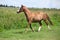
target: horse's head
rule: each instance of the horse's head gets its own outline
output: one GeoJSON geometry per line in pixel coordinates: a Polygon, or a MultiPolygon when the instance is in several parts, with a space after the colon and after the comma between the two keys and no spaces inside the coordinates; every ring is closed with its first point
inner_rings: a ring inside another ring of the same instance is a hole
{"type": "Polygon", "coordinates": [[[18,13],[25,11],[24,10],[23,6],[24,7],[22,4],[21,7],[17,12],[18,13]]]}

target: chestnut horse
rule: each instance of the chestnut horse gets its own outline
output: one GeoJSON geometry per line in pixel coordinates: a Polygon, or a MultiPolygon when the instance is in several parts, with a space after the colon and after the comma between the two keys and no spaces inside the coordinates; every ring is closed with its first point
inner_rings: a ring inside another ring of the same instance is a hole
{"type": "MultiPolygon", "coordinates": [[[[21,8],[17,11],[17,13],[24,12],[25,15],[27,19],[28,24],[30,27],[32,31],[34,31],[32,27],[31,28],[31,23],[34,22],[38,22],[40,25],[38,29],[39,32],[42,26],[41,20],[42,21],[43,20],[45,22],[49,29],[50,29],[50,28],[47,21],[48,20],[52,26],[52,23],[49,17],[46,13],[42,12],[32,13],[26,6],[22,5],[21,4],[21,8]]],[[[27,25],[27,27],[28,27],[28,26],[27,25]]]]}

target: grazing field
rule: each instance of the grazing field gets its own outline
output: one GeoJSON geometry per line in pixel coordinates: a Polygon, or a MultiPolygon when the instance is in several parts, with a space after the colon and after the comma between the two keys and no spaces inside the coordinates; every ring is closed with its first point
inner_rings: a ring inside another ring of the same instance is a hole
{"type": "Polygon", "coordinates": [[[43,25],[43,26],[40,32],[37,32],[39,25],[38,23],[32,23],[32,27],[34,28],[35,32],[32,32],[30,28],[27,29],[29,29],[28,32],[25,32],[25,30],[27,23],[26,18],[23,12],[20,14],[15,13],[17,12],[18,8],[4,7],[0,7],[0,40],[60,40],[60,10],[56,9],[48,9],[50,10],[46,9],[47,10],[43,9],[44,10],[40,9],[42,10],[38,9],[40,10],[36,9],[29,9],[33,12],[39,11],[43,11],[46,12],[49,16],[54,25],[52,26],[49,24],[51,28],[51,30],[48,30],[48,29],[45,23],[42,21],[43,25]]]}

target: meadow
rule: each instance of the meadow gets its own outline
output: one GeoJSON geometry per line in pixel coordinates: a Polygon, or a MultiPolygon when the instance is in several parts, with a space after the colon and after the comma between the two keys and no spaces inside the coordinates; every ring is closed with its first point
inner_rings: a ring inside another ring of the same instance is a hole
{"type": "Polygon", "coordinates": [[[43,11],[46,12],[49,16],[52,22],[53,22],[53,26],[52,26],[49,24],[51,28],[51,30],[48,30],[48,29],[45,23],[42,21],[43,25],[43,26],[40,32],[37,32],[39,25],[38,23],[32,23],[32,26],[35,30],[35,32],[32,32],[30,28],[27,29],[29,29],[28,32],[25,33],[25,29],[27,24],[26,18],[23,12],[19,14],[16,13],[18,9],[19,8],[5,7],[0,7],[0,40],[60,40],[60,10],[56,9],[29,9],[33,12],[39,11],[43,11]]]}

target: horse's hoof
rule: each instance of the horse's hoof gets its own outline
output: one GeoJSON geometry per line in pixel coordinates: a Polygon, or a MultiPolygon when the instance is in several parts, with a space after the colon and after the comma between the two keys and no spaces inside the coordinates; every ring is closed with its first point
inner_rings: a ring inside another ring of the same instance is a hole
{"type": "Polygon", "coordinates": [[[39,29],[38,32],[40,32],[39,29]]]}

